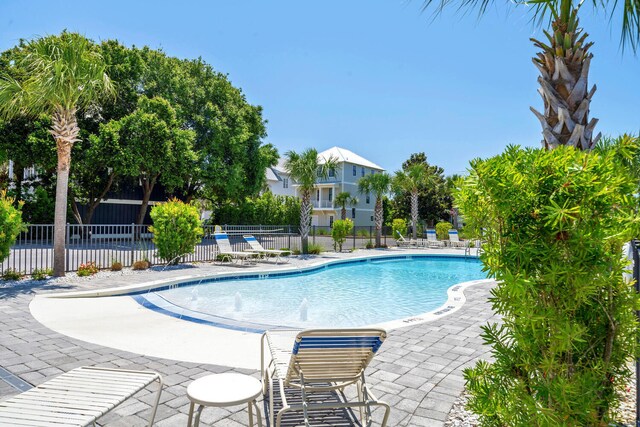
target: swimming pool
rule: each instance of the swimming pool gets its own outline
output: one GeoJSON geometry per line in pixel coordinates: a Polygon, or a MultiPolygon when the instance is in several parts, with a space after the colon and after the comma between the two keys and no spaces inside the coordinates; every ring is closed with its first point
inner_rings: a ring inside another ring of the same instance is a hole
{"type": "Polygon", "coordinates": [[[173,316],[235,329],[245,329],[255,332],[277,326],[302,327],[355,327],[382,323],[397,319],[414,316],[434,310],[447,301],[447,289],[458,283],[485,278],[479,260],[471,258],[422,256],[396,257],[371,258],[357,261],[348,261],[316,268],[309,272],[294,272],[253,275],[246,278],[224,279],[212,279],[135,296],[138,302],[148,307],[173,316]]]}

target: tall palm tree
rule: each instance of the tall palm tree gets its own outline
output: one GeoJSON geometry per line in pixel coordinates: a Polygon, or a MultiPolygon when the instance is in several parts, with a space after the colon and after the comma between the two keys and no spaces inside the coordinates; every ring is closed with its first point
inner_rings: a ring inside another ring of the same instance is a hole
{"type": "MultiPolygon", "coordinates": [[[[514,2],[512,4],[530,6],[533,13],[533,20],[539,25],[548,21],[551,27],[550,31],[544,31],[546,42],[531,39],[535,46],[540,49],[533,61],[540,73],[538,80],[540,87],[538,91],[543,99],[544,109],[542,114],[532,107],[532,111],[541,122],[543,139],[541,144],[547,149],[552,149],[561,145],[571,145],[583,150],[591,150],[597,144],[600,134],[594,136],[594,129],[598,119],[589,119],[590,102],[596,90],[596,86],[588,88],[588,79],[590,64],[593,54],[588,51],[593,43],[586,40],[588,36],[579,25],[578,15],[584,0],[527,0],[514,2]]],[[[618,7],[622,8],[622,46],[629,45],[635,53],[640,41],[640,0],[616,1],[592,0],[593,9],[601,9],[612,17],[618,7]]],[[[458,0],[458,6],[463,9],[475,7],[483,14],[492,2],[491,0],[458,0]]],[[[422,7],[427,8],[435,3],[436,10],[441,10],[446,6],[457,2],[450,0],[425,0],[422,7]]]]}
{"type": "Polygon", "coordinates": [[[383,220],[383,197],[390,189],[392,180],[390,175],[386,172],[367,175],[358,181],[358,187],[361,194],[375,193],[376,199],[374,217],[374,221],[376,232],[376,247],[381,247],[381,236],[383,220]]]}
{"type": "Polygon", "coordinates": [[[308,237],[310,228],[312,207],[311,196],[318,179],[326,179],[331,171],[335,172],[337,168],[337,162],[335,158],[319,158],[317,150],[313,149],[308,149],[300,153],[290,151],[286,153],[285,168],[290,175],[291,180],[297,184],[301,199],[300,231],[302,243],[302,254],[308,254],[308,237]]]}
{"type": "Polygon", "coordinates": [[[94,106],[101,97],[113,94],[113,86],[105,71],[105,63],[96,46],[86,38],[76,33],[63,32],[60,36],[50,36],[33,40],[25,46],[25,54],[16,66],[22,67],[28,72],[25,81],[18,81],[8,76],[0,76],[0,116],[8,119],[22,115],[35,116],[42,114],[51,115],[52,124],[50,132],[56,142],[58,158],[56,192],[54,238],[54,275],[63,277],[65,270],[65,226],[67,214],[67,204],[68,182],[72,148],[75,142],[79,141],[79,130],[76,114],[79,110],[86,110],[94,106]]]}
{"type": "Polygon", "coordinates": [[[404,170],[397,171],[393,179],[392,186],[396,193],[404,193],[409,192],[411,200],[411,214],[412,236],[413,240],[417,238],[418,208],[418,200],[419,190],[429,184],[430,180],[430,173],[425,163],[417,163],[409,166],[404,170]]]}
{"type": "Polygon", "coordinates": [[[335,196],[335,204],[341,207],[341,220],[345,220],[347,215],[346,206],[348,205],[353,206],[357,205],[358,201],[356,197],[351,196],[350,192],[341,192],[335,196]]]}

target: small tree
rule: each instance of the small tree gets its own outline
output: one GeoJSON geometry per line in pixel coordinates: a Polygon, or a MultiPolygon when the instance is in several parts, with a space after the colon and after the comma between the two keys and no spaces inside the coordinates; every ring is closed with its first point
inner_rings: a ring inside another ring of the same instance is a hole
{"type": "Polygon", "coordinates": [[[348,192],[344,191],[346,192],[341,192],[336,195],[335,200],[335,204],[341,207],[341,219],[343,220],[347,219],[347,214],[346,207],[347,205],[354,206],[358,204],[358,198],[354,197],[348,192]]]}
{"type": "Polygon", "coordinates": [[[153,207],[150,214],[154,224],[148,229],[155,235],[153,240],[156,245],[159,257],[165,260],[170,264],[177,264],[180,257],[194,252],[194,248],[201,240],[203,233],[198,210],[196,206],[190,204],[186,204],[176,198],[164,203],[159,204],[153,207]]]}
{"type": "Polygon", "coordinates": [[[392,186],[397,194],[401,194],[407,192],[410,194],[412,235],[413,240],[417,238],[417,229],[419,213],[418,210],[418,203],[419,191],[429,183],[432,179],[430,175],[430,171],[426,163],[415,163],[407,166],[407,168],[396,172],[392,182],[392,186]]]}
{"type": "Polygon", "coordinates": [[[485,160],[472,160],[470,175],[455,196],[470,229],[484,229],[484,252],[481,256],[486,272],[497,280],[490,299],[493,309],[504,322],[485,326],[483,336],[485,343],[492,346],[492,363],[482,361],[464,372],[470,396],[468,407],[479,415],[483,426],[608,426],[613,420],[613,410],[630,375],[628,362],[638,355],[638,330],[635,309],[638,305],[638,296],[622,274],[629,266],[621,256],[623,243],[638,235],[638,224],[634,195],[637,183],[622,163],[615,148],[601,152],[587,153],[563,146],[551,151],[510,147],[501,155],[485,160]]]}
{"type": "Polygon", "coordinates": [[[448,231],[452,228],[452,224],[446,221],[442,221],[437,223],[435,227],[436,233],[437,238],[441,240],[447,240],[449,239],[449,235],[448,231]]]}
{"type": "Polygon", "coordinates": [[[381,247],[381,240],[382,226],[384,218],[383,203],[383,196],[389,191],[391,184],[391,178],[389,174],[385,173],[376,173],[361,178],[358,182],[359,191],[364,194],[367,193],[374,193],[376,198],[374,214],[376,234],[376,247],[381,247]]]}
{"type": "Polygon", "coordinates": [[[393,219],[392,226],[392,236],[395,240],[401,236],[406,236],[407,232],[407,224],[406,220],[399,218],[395,218],[397,219],[393,219]]]}
{"type": "Polygon", "coordinates": [[[24,202],[20,202],[14,207],[15,198],[8,197],[5,190],[2,191],[0,191],[0,262],[3,262],[9,256],[11,247],[14,243],[18,234],[26,229],[23,223],[21,210],[24,202]]]}
{"type": "Polygon", "coordinates": [[[337,244],[339,248],[339,252],[342,252],[342,246],[346,240],[347,236],[352,232],[353,228],[353,222],[349,219],[343,219],[334,221],[332,231],[332,237],[334,241],[334,250],[337,244]]]}

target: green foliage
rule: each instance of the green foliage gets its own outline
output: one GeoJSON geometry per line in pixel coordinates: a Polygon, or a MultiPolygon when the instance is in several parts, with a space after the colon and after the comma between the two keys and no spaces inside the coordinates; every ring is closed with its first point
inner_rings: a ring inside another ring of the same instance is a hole
{"type": "Polygon", "coordinates": [[[8,269],[3,272],[1,276],[2,280],[7,281],[15,281],[20,280],[24,277],[23,273],[17,270],[13,269],[8,269]]]}
{"type": "Polygon", "coordinates": [[[444,221],[440,222],[438,222],[435,227],[436,233],[437,238],[440,240],[447,240],[449,239],[449,235],[448,231],[452,228],[452,224],[448,222],[444,221]]]}
{"type": "Polygon", "coordinates": [[[352,232],[353,228],[353,222],[349,219],[345,219],[343,220],[338,220],[334,221],[332,231],[332,237],[334,241],[334,249],[337,244],[339,248],[339,252],[342,252],[342,247],[348,235],[352,232]]]}
{"type": "Polygon", "coordinates": [[[639,303],[634,288],[622,277],[628,263],[621,257],[623,243],[638,235],[638,218],[634,210],[636,202],[633,195],[637,184],[617,158],[616,150],[586,153],[570,147],[562,146],[552,151],[508,147],[504,154],[485,160],[473,160],[470,175],[455,196],[469,226],[475,229],[484,228],[486,242],[481,258],[488,275],[497,280],[491,299],[493,310],[504,322],[485,326],[482,335],[486,344],[492,346],[493,363],[481,362],[464,372],[470,396],[468,407],[479,415],[483,426],[609,426],[622,391],[630,376],[629,361],[637,357],[638,327],[635,310],[639,303]]]}
{"type": "Polygon", "coordinates": [[[324,247],[321,245],[312,243],[308,245],[308,254],[311,254],[318,255],[324,251],[324,247]]]}
{"type": "Polygon", "coordinates": [[[374,248],[374,244],[370,241],[366,243],[365,248],[368,249],[372,249],[374,248]]]}
{"type": "Polygon", "coordinates": [[[36,280],[38,281],[45,280],[54,274],[52,269],[34,269],[31,274],[31,276],[32,280],[36,280]]]}
{"type": "Polygon", "coordinates": [[[14,205],[15,199],[6,195],[6,191],[2,191],[0,191],[0,262],[4,261],[9,256],[11,247],[14,243],[19,233],[26,230],[26,228],[22,220],[22,214],[21,210],[23,205],[20,201],[17,205],[14,205]]]}
{"type": "Polygon", "coordinates": [[[403,237],[407,236],[407,224],[406,220],[399,218],[395,218],[397,219],[393,219],[392,228],[392,236],[394,239],[398,239],[402,234],[403,237]]]}
{"type": "Polygon", "coordinates": [[[95,263],[93,262],[89,262],[81,264],[78,268],[77,273],[78,277],[84,277],[93,275],[97,274],[99,270],[95,263]]]}
{"type": "Polygon", "coordinates": [[[370,238],[371,237],[371,233],[368,228],[360,228],[359,230],[358,228],[357,235],[360,237],[366,238],[370,238]]]}
{"type": "Polygon", "coordinates": [[[38,185],[31,194],[27,194],[24,200],[24,205],[22,209],[22,213],[25,221],[31,224],[49,224],[53,223],[54,216],[55,196],[51,193],[56,189],[45,188],[44,186],[38,185]]]}
{"type": "Polygon", "coordinates": [[[157,248],[157,252],[159,257],[165,260],[170,264],[177,264],[180,257],[194,252],[195,247],[201,240],[203,232],[198,211],[196,207],[176,199],[172,199],[167,202],[156,205],[153,207],[150,214],[154,224],[149,229],[154,235],[153,241],[157,248]]]}
{"type": "Polygon", "coordinates": [[[287,225],[295,225],[299,224],[300,218],[300,199],[292,196],[283,196],[275,195],[269,191],[267,191],[255,198],[247,198],[237,203],[228,203],[214,210],[214,214],[209,222],[216,224],[238,224],[287,225]]]}

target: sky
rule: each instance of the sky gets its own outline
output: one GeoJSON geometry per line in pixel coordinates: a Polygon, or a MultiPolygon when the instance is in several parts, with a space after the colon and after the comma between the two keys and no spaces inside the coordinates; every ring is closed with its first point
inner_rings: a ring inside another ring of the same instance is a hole
{"type": "MultiPolygon", "coordinates": [[[[288,0],[198,1],[115,1],[0,0],[0,50],[15,46],[19,40],[59,33],[64,29],[79,32],[96,41],[116,39],[125,44],[163,49],[169,55],[184,58],[201,57],[242,89],[250,103],[262,106],[269,136],[264,141],[274,144],[282,155],[288,151],[315,148],[320,151],[335,146],[345,147],[393,172],[414,152],[426,152],[429,162],[443,167],[446,174],[464,173],[471,159],[499,154],[509,144],[540,147],[540,125],[528,106],[542,110],[542,102],[537,92],[537,71],[530,60],[536,51],[528,38],[543,37],[540,30],[532,25],[527,7],[498,1],[479,20],[475,11],[463,15],[453,8],[436,17],[429,12],[421,12],[422,0],[326,0],[317,2],[288,0]]],[[[637,133],[640,129],[640,58],[628,49],[620,49],[620,19],[584,8],[581,22],[594,42],[590,81],[598,87],[591,105],[591,116],[601,119],[596,131],[613,136],[626,132],[637,133]]]]}

